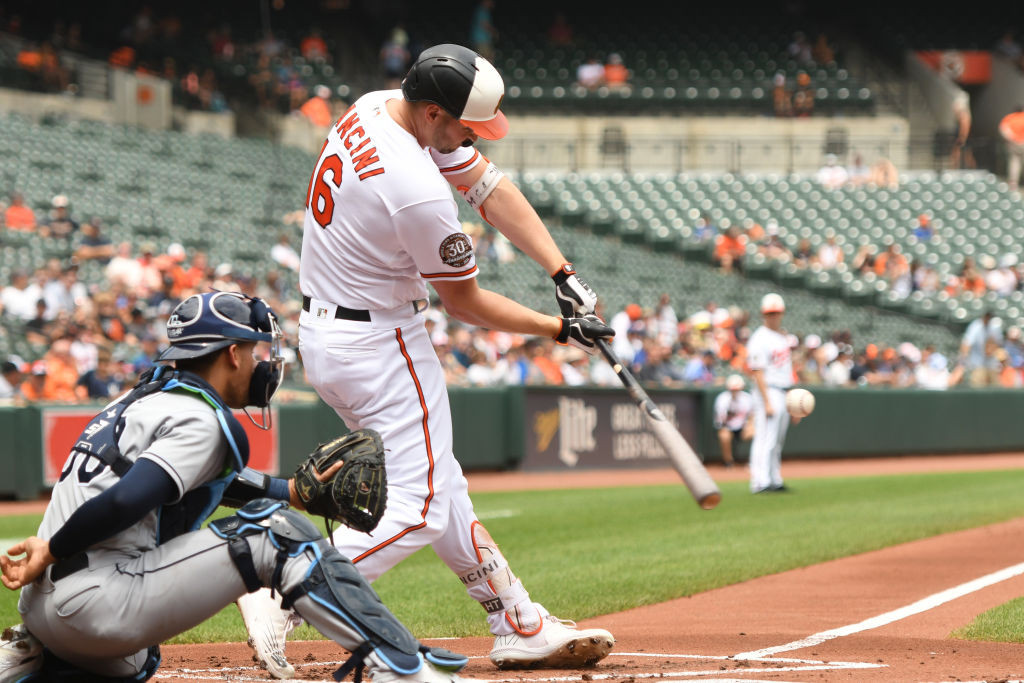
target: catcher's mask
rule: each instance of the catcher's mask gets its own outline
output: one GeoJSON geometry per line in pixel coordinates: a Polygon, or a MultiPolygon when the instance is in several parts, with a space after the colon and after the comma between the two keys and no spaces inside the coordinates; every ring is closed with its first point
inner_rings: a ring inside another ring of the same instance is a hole
{"type": "Polygon", "coordinates": [[[251,423],[262,429],[270,429],[272,422],[269,405],[282,380],[285,360],[281,353],[282,331],[271,308],[259,298],[253,298],[234,292],[215,291],[190,296],[176,306],[167,322],[167,335],[171,345],[155,360],[162,362],[201,357],[238,342],[269,342],[268,358],[258,361],[250,381],[248,405],[262,408],[262,419],[258,422],[246,411],[251,423]]]}

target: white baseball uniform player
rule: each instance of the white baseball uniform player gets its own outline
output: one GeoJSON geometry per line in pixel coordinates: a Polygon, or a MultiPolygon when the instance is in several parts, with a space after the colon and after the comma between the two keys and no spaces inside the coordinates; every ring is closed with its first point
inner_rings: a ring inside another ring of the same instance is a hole
{"type": "Polygon", "coordinates": [[[789,339],[781,330],[781,321],[785,308],[782,296],[771,292],[762,298],[761,307],[764,323],[754,331],[747,344],[748,364],[753,376],[755,387],[752,393],[754,403],[755,429],[750,451],[750,490],[754,493],[786,490],[781,473],[781,452],[790,420],[785,405],[785,391],[793,384],[793,372],[789,339]]]}
{"type": "Polygon", "coordinates": [[[281,378],[280,332],[272,312],[262,302],[233,293],[217,292],[191,296],[176,307],[167,325],[171,345],[158,360],[176,363],[157,368],[131,391],[105,407],[86,427],[67,459],[37,534],[10,550],[25,557],[15,560],[0,554],[4,586],[22,590],[18,607],[25,624],[6,631],[0,644],[0,680],[39,683],[46,681],[147,681],[160,666],[159,643],[206,620],[247,592],[267,585],[286,595],[302,618],[357,656],[339,670],[343,675],[364,664],[376,679],[419,683],[461,681],[452,672],[465,665],[466,657],[422,646],[386,609],[349,560],[341,556],[302,514],[287,507],[291,492],[287,480],[263,481],[263,487],[244,483],[238,476],[248,458],[247,436],[229,409],[268,404],[281,378]],[[200,526],[226,494],[237,490],[240,513],[200,526]],[[260,341],[275,345],[272,361],[255,361],[253,348],[260,341]]]}
{"type": "Polygon", "coordinates": [[[723,462],[728,467],[734,466],[733,447],[735,440],[750,438],[747,427],[753,411],[753,398],[744,388],[743,378],[739,375],[730,375],[726,381],[726,390],[716,396],[713,406],[713,425],[718,432],[723,462]]]}
{"type": "MultiPolygon", "coordinates": [[[[531,335],[546,335],[593,352],[595,337],[610,337],[614,332],[591,314],[597,297],[576,275],[525,198],[499,170],[471,146],[478,136],[496,140],[504,135],[508,124],[498,107],[505,88],[495,68],[474,52],[456,45],[438,45],[421,53],[399,90],[373,92],[360,97],[329,131],[309,185],[300,270],[303,311],[300,316],[299,345],[307,376],[322,399],[332,406],[350,428],[373,428],[381,434],[387,452],[388,504],[383,520],[370,536],[344,529],[334,534],[335,545],[371,581],[424,546],[430,545],[486,610],[489,627],[496,637],[490,657],[498,667],[573,666],[595,662],[609,653],[614,639],[605,629],[581,629],[554,617],[528,594],[475,514],[460,465],[454,457],[452,423],[443,371],[423,322],[429,281],[449,314],[472,325],[531,335]],[[541,314],[476,284],[477,267],[471,239],[462,232],[451,187],[515,244],[552,274],[563,318],[541,314]]],[[[239,602],[257,653],[275,607],[265,592],[239,602]]]]}

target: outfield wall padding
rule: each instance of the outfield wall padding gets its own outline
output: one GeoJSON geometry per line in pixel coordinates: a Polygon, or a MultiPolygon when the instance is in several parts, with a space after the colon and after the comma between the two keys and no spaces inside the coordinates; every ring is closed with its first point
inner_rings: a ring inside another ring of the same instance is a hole
{"type": "MultiPolygon", "coordinates": [[[[557,471],[601,467],[635,468],[669,464],[636,420],[636,410],[626,392],[617,388],[572,388],[534,387],[468,388],[450,387],[455,454],[466,471],[527,469],[557,471]]],[[[944,392],[863,388],[846,389],[811,387],[817,399],[815,412],[799,424],[790,427],[783,458],[860,457],[907,454],[975,453],[1024,451],[1024,391],[1000,389],[956,389],[944,392]]],[[[0,498],[33,499],[44,491],[44,417],[52,411],[69,412],[69,407],[26,406],[0,408],[0,498]]],[[[313,448],[347,431],[339,417],[322,402],[282,403],[277,410],[277,473],[287,477],[313,448]]],[[[666,409],[706,462],[720,462],[719,446],[711,421],[713,400],[721,389],[650,390],[653,401],[666,409]]],[[[84,416],[96,412],[100,405],[77,407],[84,416]]],[[[737,450],[744,457],[748,449],[745,444],[737,450]]]]}

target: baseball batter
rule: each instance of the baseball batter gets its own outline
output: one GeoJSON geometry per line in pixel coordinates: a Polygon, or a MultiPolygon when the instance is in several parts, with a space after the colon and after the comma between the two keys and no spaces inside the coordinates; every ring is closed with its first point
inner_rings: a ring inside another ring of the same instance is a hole
{"type": "MultiPolygon", "coordinates": [[[[454,456],[451,416],[443,370],[424,326],[424,314],[430,282],[450,316],[489,329],[551,337],[593,353],[595,339],[615,334],[594,315],[595,294],[575,273],[528,202],[499,169],[472,146],[478,137],[495,140],[504,136],[509,124],[499,109],[505,88],[495,67],[474,52],[458,45],[439,45],[421,52],[398,90],[373,92],[360,97],[330,130],[309,183],[300,270],[303,311],[300,316],[299,345],[308,378],[318,393],[352,429],[369,427],[381,433],[387,453],[388,506],[380,525],[370,536],[343,530],[333,536],[336,546],[371,581],[424,546],[430,545],[484,609],[495,641],[489,657],[498,667],[570,667],[595,662],[611,651],[613,636],[603,629],[582,630],[549,614],[528,592],[474,512],[461,468],[454,456]],[[452,186],[514,244],[552,274],[562,318],[536,312],[477,284],[478,269],[470,238],[461,231],[452,186]]],[[[257,655],[284,646],[284,623],[266,592],[239,601],[257,655]],[[276,643],[259,636],[276,627],[276,643]]]]}
{"type": "Polygon", "coordinates": [[[344,674],[365,664],[377,681],[459,681],[453,673],[467,662],[463,656],[423,647],[383,605],[365,580],[321,535],[305,516],[289,508],[288,499],[298,500],[289,480],[239,477],[249,456],[245,431],[229,409],[268,404],[281,379],[280,330],[272,311],[263,302],[224,291],[191,296],[175,308],[167,324],[171,345],[158,360],[163,362],[131,391],[104,408],[89,424],[69,454],[37,534],[9,550],[26,556],[16,560],[0,554],[4,586],[22,590],[18,607],[25,624],[5,631],[0,646],[0,681],[146,681],[160,667],[159,643],[202,622],[245,593],[266,586],[278,590],[305,620],[357,656],[341,668],[344,674]],[[198,528],[222,500],[243,505],[236,514],[198,528]],[[253,351],[259,342],[273,344],[272,360],[256,362],[253,351]]]}
{"type": "Polygon", "coordinates": [[[781,327],[785,306],[783,298],[775,293],[769,293],[762,298],[760,307],[764,323],[756,329],[748,341],[748,364],[754,380],[753,398],[755,422],[750,454],[750,489],[752,493],[787,490],[781,474],[781,454],[790,419],[785,407],[785,390],[793,384],[793,373],[790,344],[781,327]]]}

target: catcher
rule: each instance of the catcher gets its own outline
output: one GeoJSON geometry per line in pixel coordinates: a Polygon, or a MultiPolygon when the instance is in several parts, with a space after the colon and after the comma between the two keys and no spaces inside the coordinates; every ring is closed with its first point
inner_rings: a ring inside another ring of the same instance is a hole
{"type": "Polygon", "coordinates": [[[276,591],[305,621],[355,655],[338,670],[341,678],[354,670],[357,682],[366,668],[375,681],[445,682],[462,680],[454,673],[466,664],[466,657],[421,645],[389,611],[358,572],[295,506],[365,531],[373,530],[385,508],[386,485],[380,436],[371,430],[358,431],[321,446],[291,479],[272,478],[245,468],[249,453],[246,435],[231,409],[268,406],[282,378],[281,332],[273,312],[262,301],[234,293],[214,292],[190,297],[176,306],[166,325],[171,345],[158,359],[160,365],[92,419],[69,454],[37,534],[16,545],[0,558],[4,586],[21,592],[18,608],[25,624],[4,630],[0,643],[0,681],[147,681],[160,666],[159,643],[202,622],[244,594],[266,586],[276,591]],[[238,513],[200,526],[220,503],[239,506],[238,513]],[[257,344],[269,347],[269,360],[257,360],[257,344]]]}

